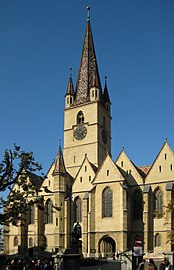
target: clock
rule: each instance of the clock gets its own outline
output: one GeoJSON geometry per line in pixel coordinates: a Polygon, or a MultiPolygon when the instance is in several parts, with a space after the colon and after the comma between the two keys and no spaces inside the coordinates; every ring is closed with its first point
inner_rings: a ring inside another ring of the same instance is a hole
{"type": "Polygon", "coordinates": [[[81,125],[77,126],[77,127],[74,131],[74,136],[76,140],[80,140],[84,139],[87,134],[87,129],[84,125],[81,125]]]}
{"type": "Polygon", "coordinates": [[[102,133],[102,139],[104,144],[107,144],[107,133],[105,128],[103,128],[102,133]]]}

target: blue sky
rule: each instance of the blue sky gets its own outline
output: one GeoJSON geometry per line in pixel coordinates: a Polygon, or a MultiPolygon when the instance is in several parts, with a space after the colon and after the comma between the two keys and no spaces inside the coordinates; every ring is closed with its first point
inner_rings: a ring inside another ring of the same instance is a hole
{"type": "Polygon", "coordinates": [[[86,6],[91,5],[91,23],[97,58],[102,84],[104,86],[104,76],[108,76],[108,88],[112,104],[112,155],[114,161],[123,147],[130,158],[136,165],[152,164],[166,137],[172,149],[174,149],[174,18],[174,0],[88,0],[65,0],[61,1],[55,0],[0,0],[0,112],[1,120],[0,143],[0,155],[1,159],[6,148],[12,148],[14,142],[27,151],[33,151],[36,160],[43,164],[45,173],[56,156],[60,137],[63,145],[63,120],[64,98],[69,77],[69,67],[72,66],[72,73],[74,85],[77,77],[85,31],[87,15],[86,6]]]}

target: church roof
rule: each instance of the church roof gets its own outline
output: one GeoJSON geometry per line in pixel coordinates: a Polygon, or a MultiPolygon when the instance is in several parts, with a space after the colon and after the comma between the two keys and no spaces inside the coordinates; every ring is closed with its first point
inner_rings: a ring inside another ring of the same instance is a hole
{"type": "Polygon", "coordinates": [[[74,95],[74,88],[73,84],[72,77],[70,74],[70,76],[67,89],[66,95],[74,95]]]}
{"type": "Polygon", "coordinates": [[[53,174],[57,174],[66,173],[66,170],[64,162],[63,154],[60,145],[59,148],[58,153],[56,158],[55,167],[53,173],[53,174]]]}
{"type": "Polygon", "coordinates": [[[151,165],[147,165],[143,166],[139,166],[138,169],[142,171],[145,175],[147,175],[151,167],[151,165]]]}
{"type": "Polygon", "coordinates": [[[85,35],[81,59],[76,87],[76,97],[75,101],[77,105],[78,104],[84,103],[89,101],[89,91],[90,89],[93,85],[94,81],[99,85],[99,89],[101,92],[101,86],[99,73],[97,64],[95,51],[92,33],[90,22],[90,19],[88,18],[87,22],[85,35]]]}

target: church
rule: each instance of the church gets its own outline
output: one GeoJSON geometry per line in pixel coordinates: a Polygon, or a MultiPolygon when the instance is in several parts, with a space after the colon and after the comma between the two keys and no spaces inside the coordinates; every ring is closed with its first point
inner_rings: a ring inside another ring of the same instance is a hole
{"type": "Polygon", "coordinates": [[[75,86],[71,74],[65,90],[64,125],[64,145],[63,149],[59,146],[56,159],[51,165],[43,182],[39,183],[36,175],[31,175],[31,181],[40,187],[37,196],[43,196],[42,208],[34,204],[25,214],[25,223],[21,226],[16,227],[11,224],[4,237],[5,241],[5,253],[10,255],[19,253],[26,256],[28,251],[45,244],[46,252],[56,252],[63,251],[70,247],[72,229],[76,221],[80,223],[82,231],[82,252],[84,257],[111,257],[115,254],[129,250],[136,246],[140,246],[143,254],[152,254],[156,256],[163,253],[171,255],[173,251],[173,245],[169,237],[173,229],[173,213],[166,208],[174,198],[174,154],[166,139],[152,165],[138,167],[129,158],[124,149],[120,149],[116,160],[112,160],[111,149],[111,119],[111,103],[106,78],[104,87],[101,85],[99,69],[97,63],[89,13],[88,15],[78,75],[75,86]]]}

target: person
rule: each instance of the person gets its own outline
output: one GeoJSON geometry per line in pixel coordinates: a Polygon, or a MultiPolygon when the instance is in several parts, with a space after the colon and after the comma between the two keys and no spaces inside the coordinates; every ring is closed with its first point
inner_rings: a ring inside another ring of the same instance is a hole
{"type": "Polygon", "coordinates": [[[157,268],[156,264],[155,264],[153,259],[149,259],[149,263],[147,265],[146,270],[157,270],[157,268]]]}
{"type": "Polygon", "coordinates": [[[159,266],[159,270],[165,270],[165,266],[164,262],[161,262],[159,266]]]}
{"type": "Polygon", "coordinates": [[[167,258],[165,258],[164,261],[165,268],[163,269],[168,270],[173,270],[173,267],[169,261],[169,259],[167,258]]]}
{"type": "Polygon", "coordinates": [[[144,270],[145,268],[145,259],[142,259],[142,261],[139,265],[138,270],[144,270]]]}

